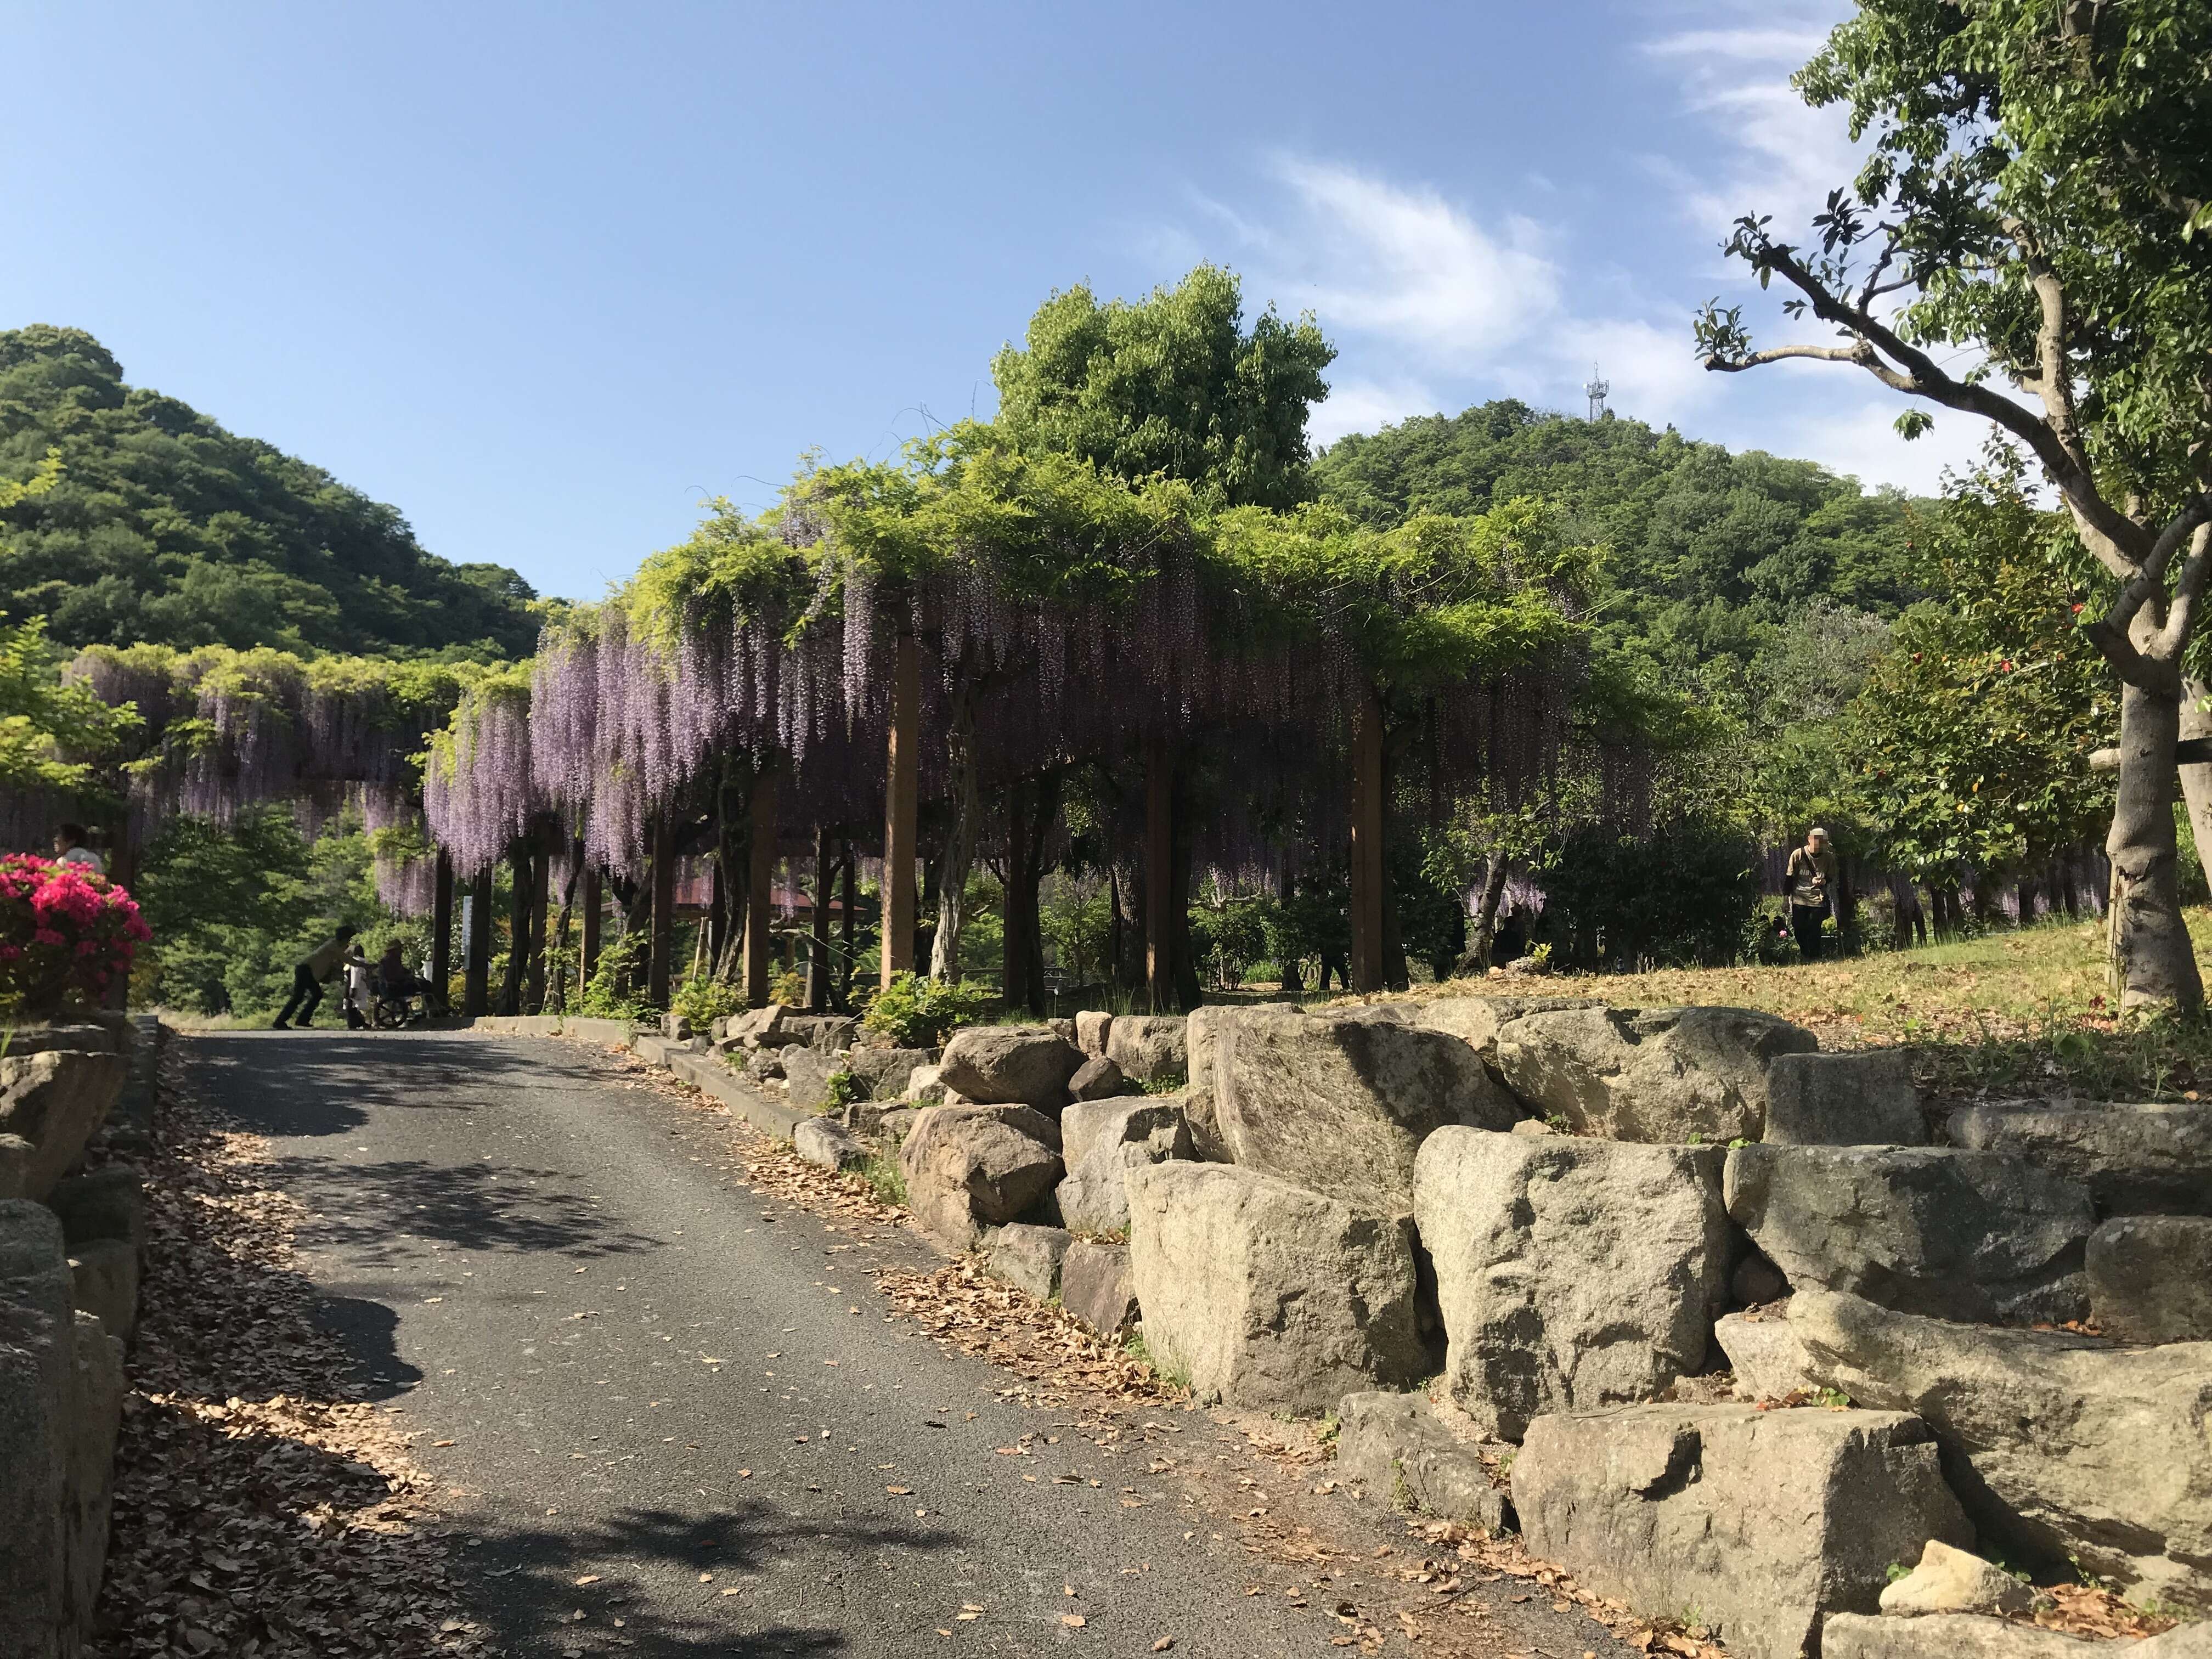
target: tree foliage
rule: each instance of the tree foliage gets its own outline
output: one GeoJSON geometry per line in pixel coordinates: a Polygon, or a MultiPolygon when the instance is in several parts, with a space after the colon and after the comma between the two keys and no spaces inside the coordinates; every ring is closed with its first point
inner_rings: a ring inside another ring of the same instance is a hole
{"type": "Polygon", "coordinates": [[[234,435],[179,400],[125,383],[121,366],[92,336],[78,330],[39,325],[0,332],[0,620],[46,617],[61,644],[276,647],[299,652],[401,653],[501,656],[526,653],[538,630],[531,587],[514,571],[494,564],[453,564],[423,551],[400,514],[267,444],[234,435]]]}
{"type": "Polygon", "coordinates": [[[86,684],[61,677],[56,654],[46,639],[46,621],[41,617],[13,627],[0,623],[0,787],[26,793],[82,790],[92,781],[95,763],[110,756],[142,723],[131,703],[112,706],[86,684]]]}
{"type": "Polygon", "coordinates": [[[1270,307],[1244,330],[1240,281],[1231,271],[1200,264],[1173,288],[1162,287],[1141,301],[1100,302],[1085,283],[1052,295],[1030,319],[1023,348],[1007,345],[993,362],[1000,402],[996,428],[1013,448],[1079,457],[1126,481],[1162,477],[1188,483],[1217,504],[1284,507],[1309,496],[1307,416],[1328,393],[1322,373],[1336,355],[1310,315],[1286,322],[1270,307]]]}

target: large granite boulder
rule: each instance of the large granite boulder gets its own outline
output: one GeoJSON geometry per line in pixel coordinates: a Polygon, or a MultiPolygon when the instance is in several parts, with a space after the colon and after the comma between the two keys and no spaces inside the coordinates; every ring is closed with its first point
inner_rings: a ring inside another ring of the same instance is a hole
{"type": "Polygon", "coordinates": [[[1131,1217],[1125,1179],[1131,1169],[1192,1156],[1192,1146],[1179,1101],[1172,1097],[1140,1097],[1090,1107],[1091,1113],[1110,1103],[1119,1109],[1086,1119],[1079,1144],[1069,1140],[1063,1115],[1064,1153],[1069,1172],[1055,1193],[1064,1224],[1078,1233],[1100,1235],[1126,1231],[1131,1217]]]}
{"type": "MultiPolygon", "coordinates": [[[[2096,1642],[1991,1615],[1949,1614],[1913,1618],[1848,1613],[1831,1618],[1822,1630],[1821,1659],[2106,1659],[2118,1644],[2096,1642]]],[[[2127,1659],[2160,1659],[2150,1643],[2126,1645],[2127,1659]]]]}
{"type": "Polygon", "coordinates": [[[2212,1342],[2212,1217],[2186,1216],[2117,1217],[2099,1227],[2087,1242],[2086,1268],[2093,1320],[2106,1334],[2137,1343],[2212,1342]]]}
{"type": "Polygon", "coordinates": [[[1814,1034],[1776,1016],[1747,1010],[1705,1006],[1631,1010],[1591,1006],[1534,1012],[1506,1024],[1497,1036],[1496,1063],[1509,1088],[1539,1115],[1562,1118],[1576,1133],[1625,1141],[1726,1145],[1737,1139],[1759,1139],[1765,1130],[1768,1066],[1779,1054],[1814,1051],[1814,1034]]]}
{"type": "Polygon", "coordinates": [[[1212,1026],[1211,1069],[1220,1137],[1231,1160],[1375,1212],[1399,1212],[1410,1207],[1415,1155],[1429,1133],[1447,1125],[1504,1130],[1522,1114],[1468,1042],[1447,1032],[1407,1024],[1385,1006],[1310,1014],[1280,1006],[1224,1012],[1212,1026]]]}
{"type": "Polygon", "coordinates": [[[1130,1270],[1127,1246],[1076,1239],[1061,1258],[1060,1285],[1063,1307],[1075,1319],[1108,1342],[1121,1342],[1135,1327],[1139,1314],[1130,1270]]]}
{"type": "Polygon", "coordinates": [[[1231,1157],[1220,1130],[1215,1067],[1216,1035],[1224,1010],[1218,1005],[1203,1005],[1186,1016],[1187,1080],[1184,1091],[1186,1115],[1197,1158],[1213,1162],[1229,1162],[1231,1157]]]}
{"type": "Polygon", "coordinates": [[[868,1153],[847,1127],[830,1117],[819,1116],[801,1121],[793,1128],[792,1139],[795,1152],[802,1160],[831,1170],[848,1170],[861,1169],[868,1162],[868,1153]]]}
{"type": "Polygon", "coordinates": [[[913,1073],[921,1067],[935,1063],[939,1056],[935,1049],[855,1047],[842,1055],[842,1069],[854,1079],[862,1091],[856,1098],[886,1101],[899,1098],[907,1089],[913,1073]]]}
{"type": "Polygon", "coordinates": [[[1116,1064],[1125,1076],[1141,1085],[1159,1083],[1183,1084],[1188,1076],[1186,1018],[1176,1015],[1123,1015],[1115,1017],[1106,1030],[1104,1054],[1116,1064]]]}
{"type": "Polygon", "coordinates": [[[1415,1311],[1416,1279],[1412,1227],[1405,1218],[1361,1214],[1342,1202],[1250,1169],[1170,1161],[1129,1170],[1131,1272],[1148,1350],[1167,1371],[1187,1377],[1198,1396],[1252,1409],[1322,1410],[1361,1388],[1409,1385],[1429,1368],[1415,1311]]]}
{"type": "Polygon", "coordinates": [[[2129,1585],[2130,1596],[2212,1611],[2212,1343],[2128,1348],[2069,1333],[1993,1328],[1898,1313],[1856,1297],[1801,1289],[1789,1310],[1814,1377],[1866,1407],[1918,1413],[1943,1445],[1947,1475],[1984,1535],[2020,1565],[2058,1566],[2074,1559],[2081,1569],[2129,1585]]]}
{"type": "Polygon", "coordinates": [[[1725,1356],[1735,1381],[1735,1395],[1741,1400],[1780,1401],[1818,1388],[1811,1376],[1801,1340],[1786,1317],[1771,1312],[1760,1316],[1731,1313],[1717,1321],[1713,1337],[1725,1356]]]}
{"type": "Polygon", "coordinates": [[[910,1212],[923,1236],[951,1253],[964,1252],[978,1241],[983,1227],[1014,1221],[1050,1192],[1063,1171],[1059,1155],[1027,1121],[1042,1117],[1024,1109],[939,1107],[923,1109],[904,1138],[900,1153],[910,1212]]]}
{"type": "Polygon", "coordinates": [[[1914,1146],[1925,1144],[1929,1138],[1906,1055],[1898,1048],[1824,1053],[1791,1053],[1775,1055],[1767,1071],[1767,1108],[1763,1139],[1771,1145],[1914,1146]]]}
{"type": "MultiPolygon", "coordinates": [[[[1335,1474],[1355,1498],[1482,1527],[1495,1534],[1511,1524],[1508,1494],[1492,1479],[1492,1462],[1484,1458],[1480,1443],[1455,1431],[1425,1394],[1364,1390],[1346,1396],[1338,1407],[1335,1474]]],[[[1494,1450],[1500,1455],[1511,1449],[1500,1444],[1494,1450]]]]}
{"type": "Polygon", "coordinates": [[[938,1079],[948,1089],[976,1103],[1020,1103],[1056,1115],[1066,1103],[1067,1081],[1083,1062],[1084,1055],[1048,1026],[971,1027],[956,1032],[944,1048],[938,1079]]]}
{"type": "Polygon", "coordinates": [[[830,1106],[830,1079],[843,1068],[843,1056],[796,1043],[781,1051],[788,1103],[798,1110],[821,1112],[830,1106]]]}
{"type": "Polygon", "coordinates": [[[1963,1108],[1950,1114],[1947,1132],[1953,1143],[1962,1147],[2018,1154],[2062,1176],[2087,1183],[2101,1214],[2212,1214],[2212,1104],[2177,1103],[2059,1105],[2023,1103],[1963,1108]]]}
{"type": "Polygon", "coordinates": [[[1040,1302],[1048,1301],[1060,1290],[1063,1260],[1074,1241],[1069,1233],[1062,1228],[1015,1223],[994,1228],[983,1236],[981,1251],[988,1271],[1024,1290],[1040,1302]]]}
{"type": "Polygon", "coordinates": [[[1721,1202],[1719,1149],[1640,1146],[1564,1136],[1530,1137],[1457,1127],[1437,1130],[1421,1148],[1413,1185],[1413,1217],[1434,1267],[1449,1350],[1445,1373],[1452,1395],[1483,1432],[1516,1441],[1537,1416],[1650,1400],[1705,1364],[1711,1324],[1724,1300],[1731,1236],[1721,1202]]]}
{"type": "Polygon", "coordinates": [[[88,1637],[106,1557],[113,1455],[125,1386],[120,1344],[92,1316],[75,1310],[61,1225],[42,1206],[17,1199],[0,1202],[0,1654],[34,1656],[76,1654],[88,1637]]]}
{"type": "Polygon", "coordinates": [[[1087,1060],[1069,1077],[1067,1094],[1072,1101],[1083,1102],[1105,1099],[1132,1093],[1131,1087],[1121,1067],[1112,1059],[1101,1055],[1087,1060]]]}
{"type": "Polygon", "coordinates": [[[61,1220],[67,1242],[72,1245],[95,1240],[121,1240],[135,1247],[143,1243],[145,1223],[143,1175],[135,1164],[112,1162],[86,1174],[60,1181],[46,1201],[61,1220]]]}
{"type": "Polygon", "coordinates": [[[2094,1220],[2087,1189],[2014,1156],[1948,1148],[1751,1145],[1728,1152],[1724,1192],[1729,1215],[1797,1288],[1810,1286],[1855,1294],[1903,1311],[1970,1322],[2066,1321],[2083,1317],[2088,1306],[2081,1261],[2094,1220]]]}
{"type": "Polygon", "coordinates": [[[1468,1042],[1496,1073],[1498,1039],[1505,1024],[1528,1015],[1559,1010],[1602,1006],[1591,999],[1520,995],[1455,994],[1416,999],[1373,1006],[1381,1015],[1420,1028],[1446,1032],[1468,1042]]]}
{"type": "Polygon", "coordinates": [[[44,1200],[80,1158],[123,1088],[131,1070],[128,1055],[111,1050],[46,1048],[26,1054],[15,1052],[0,1056],[0,1134],[18,1137],[30,1146],[18,1180],[24,1197],[44,1200]]]}
{"type": "Polygon", "coordinates": [[[1099,1011],[1085,1011],[1076,1013],[1073,1020],[1075,1045],[1087,1056],[1097,1058],[1105,1056],[1108,1035],[1114,1018],[1110,1013],[1099,1011]]]}
{"type": "Polygon", "coordinates": [[[1650,1404],[1595,1416],[1549,1415],[1534,1422],[1512,1469],[1512,1495],[1530,1553],[1569,1570],[1583,1586],[1650,1614],[1692,1608],[1740,1659],[1799,1659],[1818,1650],[1821,1623],[1830,1613],[1875,1612],[1892,1563],[1916,1559],[1930,1537],[1970,1547],[1974,1531],[1944,1481],[1936,1445],[1922,1421],[1900,1412],[1763,1411],[1752,1406],[1650,1404]]]}

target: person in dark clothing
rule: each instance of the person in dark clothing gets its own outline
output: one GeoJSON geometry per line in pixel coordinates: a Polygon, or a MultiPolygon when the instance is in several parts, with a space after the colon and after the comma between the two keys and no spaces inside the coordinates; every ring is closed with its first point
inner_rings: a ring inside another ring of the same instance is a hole
{"type": "Polygon", "coordinates": [[[1792,851],[1787,867],[1784,888],[1790,908],[1791,927],[1804,961],[1808,963],[1820,960],[1824,946],[1823,931],[1838,872],[1837,856],[1828,847],[1826,830],[1817,827],[1809,830],[1805,845],[1792,851]]]}
{"type": "Polygon", "coordinates": [[[301,1028],[311,1027],[313,1016],[323,998],[323,987],[339,972],[356,931],[351,926],[340,926],[331,938],[295,966],[295,979],[289,997],[274,1023],[273,1029],[289,1030],[295,1017],[301,1028]]]}

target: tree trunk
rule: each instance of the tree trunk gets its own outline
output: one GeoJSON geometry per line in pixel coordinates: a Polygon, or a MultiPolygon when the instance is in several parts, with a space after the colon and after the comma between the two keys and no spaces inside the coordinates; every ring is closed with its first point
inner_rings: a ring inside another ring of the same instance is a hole
{"type": "Polygon", "coordinates": [[[557,918],[551,936],[551,1005],[555,1012],[569,1012],[569,973],[568,942],[575,896],[583,865],[583,844],[580,838],[572,842],[557,918]]]}
{"type": "Polygon", "coordinates": [[[2108,921],[2112,981],[2122,1009],[2167,1007],[2193,1013],[2203,1005],[2203,982],[2179,908],[2173,804],[2177,784],[2174,748],[2179,734],[2180,700],[2123,684],[2119,770],[2113,821],[2106,844],[2112,867],[2112,902],[2108,921]]]}
{"type": "Polygon", "coordinates": [[[751,756],[739,751],[725,755],[714,798],[716,871],[722,911],[719,945],[711,972],[719,983],[735,986],[742,981],[746,900],[750,880],[746,838],[754,768],[751,756]]]}
{"type": "Polygon", "coordinates": [[[464,1017],[472,1018],[489,1013],[489,963],[492,929],[491,908],[494,896],[494,873],[488,865],[473,880],[469,905],[470,913],[464,988],[464,1017]]]}
{"type": "Polygon", "coordinates": [[[525,969],[529,951],[532,888],[530,853],[526,842],[516,842],[509,847],[510,886],[509,947],[497,1008],[500,1015],[511,1017],[520,1013],[525,969]]]}
{"type": "Polygon", "coordinates": [[[1838,878],[1834,901],[1834,909],[1837,921],[1838,954],[1856,957],[1859,948],[1857,918],[1858,896],[1854,860],[1846,856],[1838,859],[1838,878]]]}
{"type": "Polygon", "coordinates": [[[672,811],[665,808],[654,814],[652,829],[653,835],[647,1000],[651,1007],[665,1010],[670,1000],[676,880],[676,836],[672,811]]]}
{"type": "Polygon", "coordinates": [[[1352,989],[1365,994],[1383,989],[1386,974],[1384,916],[1385,862],[1382,846],[1385,807],[1382,772],[1383,722],[1380,699],[1372,685],[1364,682],[1353,690],[1350,793],[1350,873],[1349,893],[1352,989]]]}
{"type": "Polygon", "coordinates": [[[601,872],[596,862],[589,863],[583,872],[579,958],[579,998],[590,985],[597,971],[600,954],[603,902],[601,872]]]}
{"type": "Polygon", "coordinates": [[[957,669],[948,717],[946,782],[951,813],[939,871],[937,926],[931,954],[930,977],[947,983],[959,979],[962,933],[968,911],[966,888],[981,829],[980,758],[975,744],[975,708],[978,693],[974,673],[964,659],[957,669]]]}
{"type": "MultiPolygon", "coordinates": [[[[2179,781],[2200,861],[2212,873],[2212,763],[2179,767],[2179,781]]],[[[2178,734],[2182,739],[2212,736],[2212,712],[2203,706],[2212,699],[2212,689],[2201,680],[2191,677],[2184,680],[2178,734]]]]}
{"type": "Polygon", "coordinates": [[[815,877],[806,980],[807,1006],[810,1012],[819,1013],[828,1011],[830,994],[829,951],[829,915],[832,895],[833,876],[830,834],[827,825],[817,825],[815,840],[815,877]]]}
{"type": "Polygon", "coordinates": [[[441,848],[436,854],[430,959],[428,975],[434,988],[434,1006],[441,1012],[449,1004],[452,966],[452,933],[453,923],[454,873],[449,854],[441,848]]]}
{"type": "Polygon", "coordinates": [[[1148,736],[1145,743],[1144,938],[1145,988],[1149,1008],[1155,1012],[1171,1012],[1176,1000],[1172,933],[1174,812],[1173,757],[1164,736],[1148,736]]]}
{"type": "Polygon", "coordinates": [[[850,835],[842,837],[842,912],[841,923],[843,957],[839,968],[838,1007],[848,1012],[853,1006],[852,992],[856,967],[857,884],[857,851],[850,835]]]}
{"type": "Polygon", "coordinates": [[[534,1015],[544,1012],[547,982],[546,948],[547,945],[550,877],[550,854],[542,837],[535,838],[527,860],[531,887],[529,919],[530,931],[529,951],[526,967],[526,1012],[534,1015]]]}
{"type": "Polygon", "coordinates": [[[772,975],[773,880],[777,848],[777,816],[778,773],[768,765],[756,767],[748,808],[748,873],[744,949],[744,994],[748,1007],[760,1008],[769,1003],[772,975]]]}
{"type": "Polygon", "coordinates": [[[880,985],[888,987],[896,975],[913,970],[915,927],[915,869],[918,851],[920,697],[918,646],[910,634],[901,633],[895,646],[887,752],[886,813],[881,896],[880,985]]]}
{"type": "Polygon", "coordinates": [[[1188,763],[1180,758],[1171,771],[1171,818],[1170,851],[1170,890],[1166,917],[1169,933],[1170,975],[1175,1000],[1170,1012],[1187,1012],[1200,1006],[1204,996],[1196,962],[1189,921],[1194,853],[1193,830],[1196,818],[1189,797],[1194,778],[1188,763]]]}
{"type": "Polygon", "coordinates": [[[1463,975],[1485,974],[1492,965],[1498,912],[1509,871],[1509,860],[1500,853],[1492,852],[1486,861],[1470,945],[1455,970],[1463,975]]]}

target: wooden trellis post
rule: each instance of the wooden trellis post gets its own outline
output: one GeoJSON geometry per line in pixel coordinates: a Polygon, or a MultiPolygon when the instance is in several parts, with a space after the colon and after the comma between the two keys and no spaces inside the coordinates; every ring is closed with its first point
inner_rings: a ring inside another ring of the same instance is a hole
{"type": "Polygon", "coordinates": [[[918,646],[911,635],[902,632],[896,644],[891,684],[892,702],[888,739],[884,848],[882,882],[881,985],[888,987],[895,975],[912,969],[915,924],[915,860],[917,856],[920,757],[920,671],[918,646]]]}
{"type": "Polygon", "coordinates": [[[1352,727],[1350,915],[1351,946],[1350,962],[1354,991],[1364,994],[1382,990],[1385,981],[1383,909],[1384,895],[1383,834],[1383,716],[1380,699],[1373,686],[1363,682],[1355,692],[1352,727]]]}

